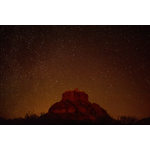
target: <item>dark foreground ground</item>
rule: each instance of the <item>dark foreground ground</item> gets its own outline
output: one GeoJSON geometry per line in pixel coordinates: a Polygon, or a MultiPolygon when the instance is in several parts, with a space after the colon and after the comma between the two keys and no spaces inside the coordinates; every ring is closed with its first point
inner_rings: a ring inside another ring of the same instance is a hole
{"type": "Polygon", "coordinates": [[[139,120],[136,119],[131,117],[121,117],[117,120],[110,118],[101,118],[94,120],[85,119],[83,120],[70,119],[66,119],[66,115],[65,118],[65,119],[59,116],[47,116],[46,114],[44,115],[39,116],[35,115],[26,115],[26,117],[24,118],[8,119],[0,118],[0,124],[3,125],[150,125],[150,118],[146,118],[139,120]]]}

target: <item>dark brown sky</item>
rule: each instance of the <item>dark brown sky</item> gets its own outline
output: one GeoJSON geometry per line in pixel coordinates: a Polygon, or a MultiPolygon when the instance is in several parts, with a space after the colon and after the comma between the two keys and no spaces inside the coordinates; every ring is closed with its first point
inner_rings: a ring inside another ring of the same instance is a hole
{"type": "Polygon", "coordinates": [[[23,116],[28,112],[40,114],[42,112],[46,112],[51,105],[57,101],[61,100],[61,96],[64,91],[76,88],[78,88],[86,92],[89,96],[89,101],[97,103],[107,110],[111,116],[116,117],[121,115],[134,116],[140,118],[150,116],[150,26],[0,26],[0,116],[10,118],[23,116]]]}

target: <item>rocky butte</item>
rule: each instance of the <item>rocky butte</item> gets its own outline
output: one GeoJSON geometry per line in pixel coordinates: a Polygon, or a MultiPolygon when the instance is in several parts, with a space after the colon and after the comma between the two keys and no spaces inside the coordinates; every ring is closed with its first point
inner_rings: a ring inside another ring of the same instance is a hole
{"type": "Polygon", "coordinates": [[[57,102],[51,106],[48,112],[48,115],[54,115],[58,117],[59,119],[64,120],[71,120],[82,121],[86,120],[90,121],[95,122],[99,120],[110,120],[111,118],[105,110],[101,107],[98,104],[89,102],[88,98],[88,94],[82,91],[79,91],[78,89],[74,89],[76,90],[67,91],[62,94],[62,98],[61,101],[57,102]]]}

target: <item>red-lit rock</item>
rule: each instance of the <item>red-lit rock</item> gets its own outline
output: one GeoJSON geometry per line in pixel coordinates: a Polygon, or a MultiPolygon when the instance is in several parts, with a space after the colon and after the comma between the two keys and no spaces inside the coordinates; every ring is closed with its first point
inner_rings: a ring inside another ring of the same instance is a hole
{"type": "Polygon", "coordinates": [[[77,89],[76,89],[72,91],[68,91],[64,93],[63,92],[62,99],[60,102],[58,102],[51,106],[48,112],[48,114],[56,114],[63,117],[63,119],[65,115],[66,118],[64,119],[76,120],[95,120],[100,118],[109,117],[109,116],[106,111],[97,104],[93,103],[90,103],[88,100],[88,95],[84,92],[82,92],[77,89]]]}
{"type": "Polygon", "coordinates": [[[84,101],[88,101],[88,95],[84,92],[82,92],[77,89],[76,89],[72,91],[65,91],[67,92],[63,93],[62,100],[66,100],[75,101],[80,100],[84,101]]]}

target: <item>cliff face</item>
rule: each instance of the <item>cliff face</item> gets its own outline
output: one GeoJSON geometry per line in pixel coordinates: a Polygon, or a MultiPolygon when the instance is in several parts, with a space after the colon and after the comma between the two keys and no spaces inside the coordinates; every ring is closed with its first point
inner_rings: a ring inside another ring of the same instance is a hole
{"type": "Polygon", "coordinates": [[[68,91],[62,94],[62,100],[58,102],[51,106],[48,112],[49,115],[53,114],[57,116],[59,116],[59,118],[69,120],[89,120],[93,121],[104,118],[110,118],[106,111],[97,104],[89,102],[88,99],[88,95],[84,92],[79,91],[76,89],[72,91],[68,91]]]}

